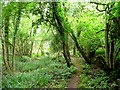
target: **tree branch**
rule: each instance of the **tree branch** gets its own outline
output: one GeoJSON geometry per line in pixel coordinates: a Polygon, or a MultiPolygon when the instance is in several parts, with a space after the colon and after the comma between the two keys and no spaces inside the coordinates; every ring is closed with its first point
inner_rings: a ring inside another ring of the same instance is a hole
{"type": "Polygon", "coordinates": [[[107,5],[105,4],[95,2],[89,2],[92,3],[102,5],[107,5]]]}
{"type": "Polygon", "coordinates": [[[95,2],[91,2],[89,3],[93,3],[97,5],[96,8],[99,12],[102,12],[107,10],[107,6],[105,7],[106,8],[102,10],[98,9],[98,5],[103,5],[103,6],[107,5],[108,4],[104,4],[95,2]]]}
{"type": "Polygon", "coordinates": [[[105,29],[103,29],[97,32],[95,33],[97,34],[103,31],[105,31],[105,29]]]}

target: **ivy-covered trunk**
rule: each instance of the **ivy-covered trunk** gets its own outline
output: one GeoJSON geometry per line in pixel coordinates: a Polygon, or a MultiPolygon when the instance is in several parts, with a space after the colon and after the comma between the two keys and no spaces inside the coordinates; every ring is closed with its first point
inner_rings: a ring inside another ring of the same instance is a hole
{"type": "Polygon", "coordinates": [[[66,32],[64,27],[63,26],[61,19],[62,21],[62,19],[59,14],[57,8],[58,7],[57,3],[53,2],[55,3],[52,3],[53,8],[53,12],[54,18],[52,19],[54,19],[56,23],[56,27],[58,31],[60,34],[62,42],[63,50],[63,54],[66,61],[68,67],[70,67],[70,62],[71,60],[68,46],[68,32],[66,32]]]}

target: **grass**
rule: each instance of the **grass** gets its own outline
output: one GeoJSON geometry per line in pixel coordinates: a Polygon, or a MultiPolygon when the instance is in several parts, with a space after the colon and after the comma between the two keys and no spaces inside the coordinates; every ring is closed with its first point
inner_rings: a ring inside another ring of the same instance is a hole
{"type": "Polygon", "coordinates": [[[33,60],[29,58],[25,57],[26,60],[23,60],[23,57],[22,60],[17,58],[16,63],[16,68],[17,72],[16,72],[12,75],[6,74],[8,75],[3,75],[3,79],[2,84],[3,88],[50,88],[48,87],[53,88],[65,88],[68,81],[76,71],[77,69],[73,66],[70,67],[72,68],[68,68],[65,62],[64,58],[61,57],[56,59],[54,56],[54,58],[48,57],[39,57],[41,58],[37,60],[33,60]],[[29,59],[31,60],[28,60],[29,59]]]}
{"type": "Polygon", "coordinates": [[[98,69],[97,71],[97,68],[95,72],[95,70],[94,68],[93,70],[94,66],[90,66],[90,65],[85,64],[81,66],[83,67],[82,75],[81,73],[80,77],[80,85],[79,83],[78,88],[109,88],[118,87],[119,85],[114,81],[115,82],[110,82],[110,77],[102,70],[98,69]]]}
{"type": "MultiPolygon", "coordinates": [[[[77,70],[75,66],[71,66],[71,68],[68,68],[64,59],[65,58],[59,57],[37,57],[37,60],[36,57],[32,58],[25,56],[21,57],[23,58],[16,58],[16,71],[15,73],[11,75],[7,74],[8,75],[3,75],[2,86],[4,88],[66,88],[66,86],[69,80],[72,76],[77,70]]],[[[91,66],[87,64],[85,64],[85,62],[81,60],[80,60],[77,62],[81,64],[81,72],[82,74],[80,76],[80,83],[78,86],[78,88],[104,88],[115,87],[119,85],[117,84],[118,82],[120,86],[120,79],[117,79],[117,83],[114,81],[110,81],[110,77],[103,71],[99,69],[98,70],[93,66],[91,66]]],[[[114,74],[113,72],[111,75],[114,74]]]]}

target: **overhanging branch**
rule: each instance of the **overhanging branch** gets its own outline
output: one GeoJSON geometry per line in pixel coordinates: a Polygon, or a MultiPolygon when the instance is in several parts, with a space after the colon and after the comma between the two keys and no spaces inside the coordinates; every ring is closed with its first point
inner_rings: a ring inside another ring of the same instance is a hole
{"type": "Polygon", "coordinates": [[[91,2],[89,3],[93,3],[97,5],[96,8],[99,12],[102,12],[107,10],[107,4],[104,4],[95,2],[91,2]],[[100,5],[106,6],[105,9],[101,10],[97,7],[100,5]]]}

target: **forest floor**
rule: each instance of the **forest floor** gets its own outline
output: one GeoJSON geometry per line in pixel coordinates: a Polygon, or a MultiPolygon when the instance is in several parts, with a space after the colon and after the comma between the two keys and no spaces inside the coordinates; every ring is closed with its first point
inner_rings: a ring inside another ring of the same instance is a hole
{"type": "Polygon", "coordinates": [[[67,87],[70,88],[77,88],[80,82],[79,83],[80,79],[79,76],[80,76],[82,68],[81,67],[79,63],[78,63],[80,59],[80,58],[75,57],[71,57],[72,61],[73,61],[75,66],[77,69],[76,75],[75,73],[69,82],[67,87]]]}

